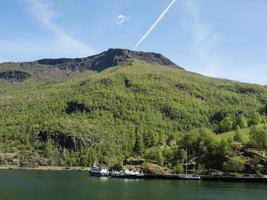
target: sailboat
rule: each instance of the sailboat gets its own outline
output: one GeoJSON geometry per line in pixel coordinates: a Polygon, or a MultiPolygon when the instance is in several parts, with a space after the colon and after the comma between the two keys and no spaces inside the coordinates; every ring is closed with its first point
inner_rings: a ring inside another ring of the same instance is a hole
{"type": "Polygon", "coordinates": [[[188,158],[187,147],[186,150],[186,174],[179,174],[179,178],[181,179],[188,180],[201,180],[201,177],[198,175],[192,174],[188,174],[188,158]]]}

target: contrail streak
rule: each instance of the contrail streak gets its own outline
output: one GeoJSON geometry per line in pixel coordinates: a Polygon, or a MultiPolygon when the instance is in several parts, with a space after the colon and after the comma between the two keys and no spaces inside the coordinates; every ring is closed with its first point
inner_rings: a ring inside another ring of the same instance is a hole
{"type": "Polygon", "coordinates": [[[173,5],[176,1],[177,0],[172,0],[172,1],[168,6],[161,14],[159,17],[154,23],[148,30],[141,38],[137,43],[134,48],[135,51],[138,47],[154,29],[158,24],[164,17],[167,13],[169,10],[173,5]]]}

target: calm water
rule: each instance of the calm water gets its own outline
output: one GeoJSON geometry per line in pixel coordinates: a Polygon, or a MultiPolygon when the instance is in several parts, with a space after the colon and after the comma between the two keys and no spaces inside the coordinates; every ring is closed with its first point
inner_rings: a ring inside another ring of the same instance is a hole
{"type": "Polygon", "coordinates": [[[54,172],[34,171],[12,170],[0,170],[0,199],[3,200],[51,200],[55,199],[60,200],[103,200],[101,199],[116,200],[200,200],[267,200],[267,185],[261,184],[220,183],[214,182],[195,182],[177,181],[155,180],[122,180],[90,178],[86,172],[54,172]]]}

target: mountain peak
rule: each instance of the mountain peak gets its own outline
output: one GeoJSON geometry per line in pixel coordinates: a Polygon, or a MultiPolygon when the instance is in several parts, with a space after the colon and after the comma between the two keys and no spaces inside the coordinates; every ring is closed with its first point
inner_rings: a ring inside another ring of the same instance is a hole
{"type": "MultiPolygon", "coordinates": [[[[115,57],[117,56],[119,57],[123,57],[126,59],[130,58],[135,59],[142,60],[151,63],[159,64],[164,65],[177,65],[161,54],[157,53],[149,52],[135,51],[127,49],[112,49],[112,48],[107,51],[106,52],[106,53],[115,57]]],[[[105,53],[104,51],[103,53],[105,53]]]]}
{"type": "MultiPolygon", "coordinates": [[[[135,60],[139,60],[154,64],[174,66],[178,67],[176,64],[161,54],[149,52],[133,51],[128,49],[112,48],[99,54],[83,58],[77,58],[71,59],[67,58],[53,59],[44,59],[36,61],[38,64],[47,65],[57,66],[61,69],[70,69],[73,71],[80,70],[78,71],[91,70],[99,72],[104,70],[110,67],[118,66],[129,65],[135,60]]],[[[182,69],[181,67],[178,68],[182,69]]]]}

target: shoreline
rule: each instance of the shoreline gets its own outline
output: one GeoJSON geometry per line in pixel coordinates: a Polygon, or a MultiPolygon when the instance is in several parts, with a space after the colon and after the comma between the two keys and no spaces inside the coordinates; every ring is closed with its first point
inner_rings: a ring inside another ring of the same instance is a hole
{"type": "MultiPolygon", "coordinates": [[[[15,170],[44,171],[73,171],[82,172],[89,171],[89,167],[71,167],[53,166],[49,166],[29,167],[21,167],[13,165],[2,165],[4,166],[0,166],[0,170],[15,170]]],[[[259,183],[267,184],[267,176],[259,177],[242,177],[222,176],[201,175],[201,181],[205,181],[226,182],[234,182],[259,183]]],[[[154,180],[158,179],[165,180],[181,180],[178,175],[146,175],[140,179],[149,180],[154,180]]]]}

